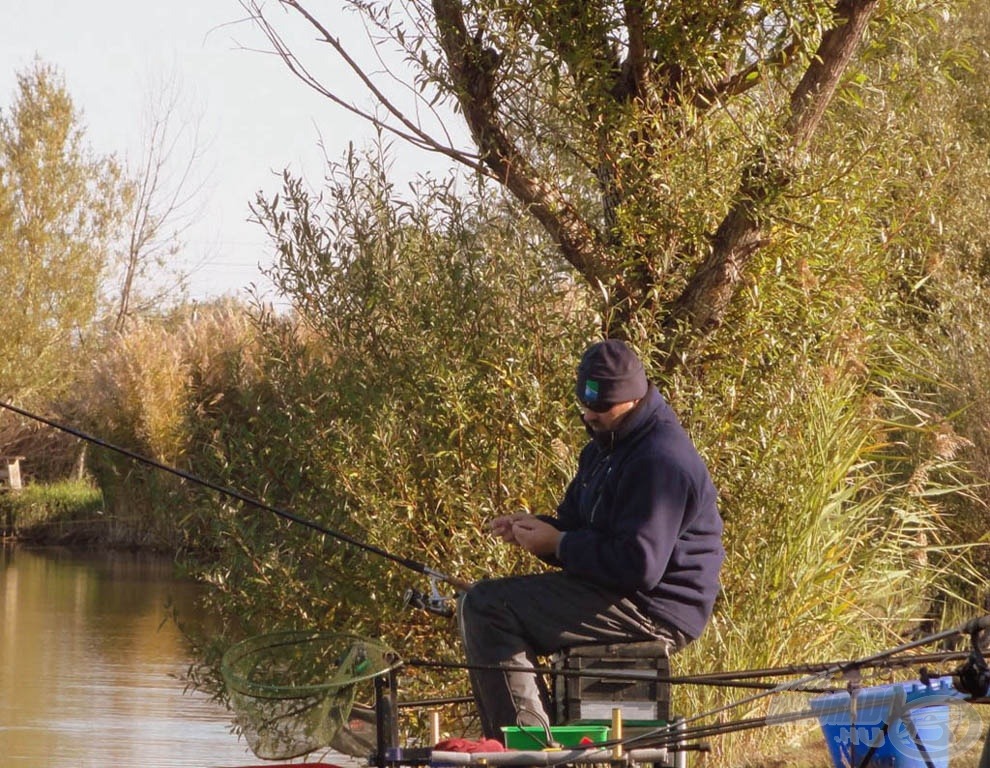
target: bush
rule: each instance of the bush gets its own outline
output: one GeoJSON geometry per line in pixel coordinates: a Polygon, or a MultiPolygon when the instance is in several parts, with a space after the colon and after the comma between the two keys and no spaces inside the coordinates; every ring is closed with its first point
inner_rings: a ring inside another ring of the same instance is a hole
{"type": "MultiPolygon", "coordinates": [[[[109,443],[163,465],[194,475],[203,474],[201,449],[193,439],[199,404],[194,399],[196,383],[219,381],[233,391],[244,368],[250,372],[253,331],[243,305],[221,300],[214,305],[185,307],[167,318],[138,321],[113,338],[75,391],[74,400],[61,404],[67,420],[109,443]]],[[[212,548],[197,521],[201,515],[210,517],[221,504],[216,494],[205,493],[203,488],[115,451],[94,447],[90,450],[87,465],[104,494],[108,513],[113,520],[117,538],[131,543],[177,551],[187,548],[212,548]]]]}

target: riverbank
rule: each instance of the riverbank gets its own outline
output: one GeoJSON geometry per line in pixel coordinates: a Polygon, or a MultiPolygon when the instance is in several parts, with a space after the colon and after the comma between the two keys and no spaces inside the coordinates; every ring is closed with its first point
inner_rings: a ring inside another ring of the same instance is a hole
{"type": "Polygon", "coordinates": [[[29,484],[17,490],[8,490],[0,494],[0,534],[4,539],[27,543],[72,546],[110,545],[114,538],[113,526],[105,512],[103,495],[93,484],[85,480],[65,480],[48,484],[29,484]]]}

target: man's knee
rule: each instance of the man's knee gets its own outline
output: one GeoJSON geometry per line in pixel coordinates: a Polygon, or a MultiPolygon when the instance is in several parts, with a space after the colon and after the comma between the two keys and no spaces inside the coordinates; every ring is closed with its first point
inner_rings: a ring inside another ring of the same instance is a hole
{"type": "Polygon", "coordinates": [[[489,624],[492,616],[494,603],[491,598],[491,590],[486,581],[482,580],[475,583],[464,593],[459,598],[457,604],[458,621],[465,641],[479,633],[483,627],[489,624]]]}
{"type": "Polygon", "coordinates": [[[505,607],[505,602],[502,596],[501,579],[484,579],[476,582],[460,597],[459,606],[462,617],[476,617],[501,613],[505,607]]]}

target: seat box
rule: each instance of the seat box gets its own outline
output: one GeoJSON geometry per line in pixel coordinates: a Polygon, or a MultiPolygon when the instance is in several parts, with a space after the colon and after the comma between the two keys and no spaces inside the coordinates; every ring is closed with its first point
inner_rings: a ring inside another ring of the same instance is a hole
{"type": "Polygon", "coordinates": [[[554,657],[553,666],[565,672],[581,672],[581,675],[553,675],[554,715],[557,723],[596,721],[611,722],[613,708],[618,707],[626,725],[666,723],[670,718],[670,684],[656,679],[670,677],[669,659],[662,653],[664,644],[657,642],[574,647],[554,657]]]}

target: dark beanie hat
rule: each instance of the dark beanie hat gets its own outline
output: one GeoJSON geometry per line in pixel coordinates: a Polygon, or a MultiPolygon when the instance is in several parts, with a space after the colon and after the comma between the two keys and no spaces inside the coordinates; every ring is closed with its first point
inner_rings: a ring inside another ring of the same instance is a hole
{"type": "Polygon", "coordinates": [[[642,363],[632,350],[621,340],[609,339],[592,345],[585,351],[577,370],[576,392],[578,399],[589,407],[615,404],[639,399],[647,395],[648,383],[642,363]]]}

